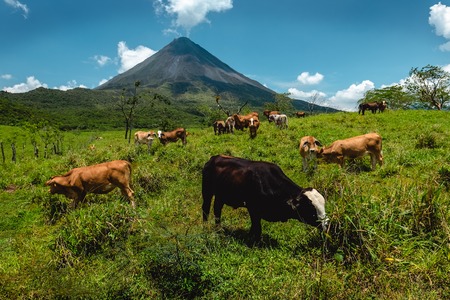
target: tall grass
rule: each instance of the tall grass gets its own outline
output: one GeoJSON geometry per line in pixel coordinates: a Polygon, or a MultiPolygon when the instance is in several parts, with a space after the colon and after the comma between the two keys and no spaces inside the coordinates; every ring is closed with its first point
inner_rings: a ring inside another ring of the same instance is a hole
{"type": "MultiPolygon", "coordinates": [[[[355,113],[342,113],[295,119],[291,118],[288,130],[280,130],[263,120],[256,139],[250,139],[248,132],[215,136],[212,128],[188,128],[188,144],[184,148],[180,142],[163,147],[156,141],[150,153],[127,143],[123,138],[123,132],[66,132],[63,144],[63,154],[37,159],[26,135],[17,135],[19,128],[1,126],[0,139],[6,144],[14,140],[19,149],[16,163],[6,160],[0,171],[0,299],[50,298],[121,299],[345,299],[389,298],[394,299],[442,299],[450,297],[450,232],[449,221],[450,119],[447,112],[427,111],[389,111],[382,114],[360,116],[355,113]],[[323,232],[293,220],[283,223],[262,222],[263,235],[261,244],[254,245],[248,237],[250,222],[246,209],[223,208],[223,227],[216,227],[212,222],[201,224],[201,170],[209,157],[220,153],[277,163],[299,186],[317,188],[327,198],[326,209],[331,221],[328,230],[323,232]],[[58,195],[50,196],[44,184],[51,176],[61,174],[74,167],[97,163],[114,159],[127,159],[132,161],[137,208],[133,210],[117,190],[107,195],[91,195],[76,209],[71,209],[68,200],[58,195]],[[320,162],[317,169],[304,174],[298,150],[298,140],[305,135],[314,135],[326,146],[335,140],[374,131],[383,136],[384,167],[371,171],[368,157],[349,162],[341,170],[337,165],[320,162]]],[[[12,154],[6,147],[6,158],[12,154]]]]}

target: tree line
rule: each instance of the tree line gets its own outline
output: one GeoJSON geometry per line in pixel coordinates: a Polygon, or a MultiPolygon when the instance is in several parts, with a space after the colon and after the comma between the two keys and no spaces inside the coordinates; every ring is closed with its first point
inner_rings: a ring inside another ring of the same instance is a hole
{"type": "Polygon", "coordinates": [[[420,68],[415,67],[410,70],[409,76],[404,82],[383,88],[370,90],[366,92],[363,98],[358,101],[359,104],[363,103],[387,101],[391,109],[417,109],[417,108],[441,110],[447,108],[450,101],[450,73],[446,71],[441,67],[430,65],[420,68]]]}

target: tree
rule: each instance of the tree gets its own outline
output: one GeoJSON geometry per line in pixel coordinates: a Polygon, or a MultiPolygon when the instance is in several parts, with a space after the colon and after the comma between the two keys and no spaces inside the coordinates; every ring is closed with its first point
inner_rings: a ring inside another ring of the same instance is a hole
{"type": "Polygon", "coordinates": [[[358,104],[372,102],[378,102],[387,101],[389,109],[404,109],[408,108],[412,105],[414,101],[414,97],[406,91],[402,85],[398,85],[391,86],[379,89],[374,89],[367,91],[362,99],[358,101],[358,104]]]}
{"type": "Polygon", "coordinates": [[[294,111],[293,100],[293,99],[289,97],[290,93],[285,93],[281,94],[276,94],[275,97],[275,102],[279,109],[281,111],[286,113],[294,111]]]}
{"type": "Polygon", "coordinates": [[[140,85],[140,81],[136,81],[134,85],[134,89],[132,97],[126,97],[125,94],[126,90],[125,87],[122,91],[122,94],[118,103],[118,105],[125,119],[125,139],[128,138],[128,142],[131,142],[131,134],[135,110],[139,102],[139,98],[137,94],[137,89],[140,85]]]}
{"type": "Polygon", "coordinates": [[[416,68],[412,68],[409,74],[406,84],[407,89],[414,95],[418,101],[432,108],[436,108],[440,110],[444,107],[446,103],[450,101],[450,74],[439,67],[430,65],[428,65],[420,69],[416,68]]]}
{"type": "Polygon", "coordinates": [[[312,116],[313,112],[313,111],[315,107],[321,104],[323,104],[324,100],[323,96],[318,92],[316,92],[309,97],[308,106],[309,111],[312,116]]]}

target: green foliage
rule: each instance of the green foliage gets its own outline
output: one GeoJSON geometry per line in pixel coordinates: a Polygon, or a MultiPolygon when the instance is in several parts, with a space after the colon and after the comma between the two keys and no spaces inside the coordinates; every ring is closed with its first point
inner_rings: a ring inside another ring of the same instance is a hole
{"type": "Polygon", "coordinates": [[[421,68],[412,68],[407,79],[406,87],[420,102],[428,107],[440,110],[450,101],[450,73],[446,71],[442,68],[437,66],[428,65],[421,68]]]}
{"type": "Polygon", "coordinates": [[[395,85],[386,87],[379,89],[375,89],[367,91],[362,99],[358,101],[358,103],[379,102],[386,101],[390,109],[407,109],[413,107],[415,100],[416,100],[414,96],[407,93],[401,85],[395,85]]]}
{"type": "Polygon", "coordinates": [[[450,297],[450,246],[449,172],[450,120],[444,111],[403,111],[361,116],[356,113],[321,114],[301,119],[291,118],[288,130],[281,130],[263,120],[255,139],[251,139],[247,130],[215,137],[212,127],[188,128],[187,146],[178,142],[162,146],[156,139],[149,154],[146,148],[128,144],[121,131],[64,131],[63,154],[35,157],[29,134],[23,127],[0,126],[0,140],[5,141],[6,160],[0,168],[0,299],[60,299],[64,298],[95,299],[377,299],[445,299],[450,297]],[[303,187],[314,187],[325,196],[330,228],[323,232],[294,220],[283,223],[262,222],[263,234],[261,243],[254,245],[248,238],[250,220],[246,210],[223,207],[222,227],[216,227],[212,218],[203,225],[201,213],[201,170],[209,157],[220,153],[277,163],[294,182],[303,187]],[[77,209],[70,208],[71,201],[60,195],[49,195],[44,183],[52,176],[62,174],[75,167],[88,165],[114,159],[128,159],[132,161],[132,187],[135,191],[137,207],[134,211],[117,190],[105,195],[89,194],[77,209]],[[298,149],[300,137],[313,134],[325,146],[336,140],[368,132],[379,132],[383,138],[384,165],[371,172],[369,158],[365,157],[348,163],[341,170],[336,164],[326,164],[320,160],[317,169],[304,173],[298,149]],[[17,146],[17,162],[11,162],[9,144],[14,139],[17,146]]]}

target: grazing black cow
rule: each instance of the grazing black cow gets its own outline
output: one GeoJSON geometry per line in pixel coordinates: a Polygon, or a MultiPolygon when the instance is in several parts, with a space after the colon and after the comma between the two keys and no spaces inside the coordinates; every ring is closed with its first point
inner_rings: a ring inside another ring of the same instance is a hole
{"type": "Polygon", "coordinates": [[[302,188],[296,184],[284,174],[280,167],[272,163],[256,161],[233,157],[220,155],[211,157],[203,169],[202,189],[203,201],[202,209],[203,213],[203,221],[207,221],[213,196],[215,197],[214,206],[215,223],[220,224],[222,207],[226,204],[234,208],[247,207],[251,220],[250,234],[258,241],[261,237],[261,219],[273,222],[280,221],[284,222],[290,219],[295,219],[315,227],[320,227],[325,230],[327,225],[327,220],[325,212],[325,199],[318,191],[312,188],[302,188]]]}

